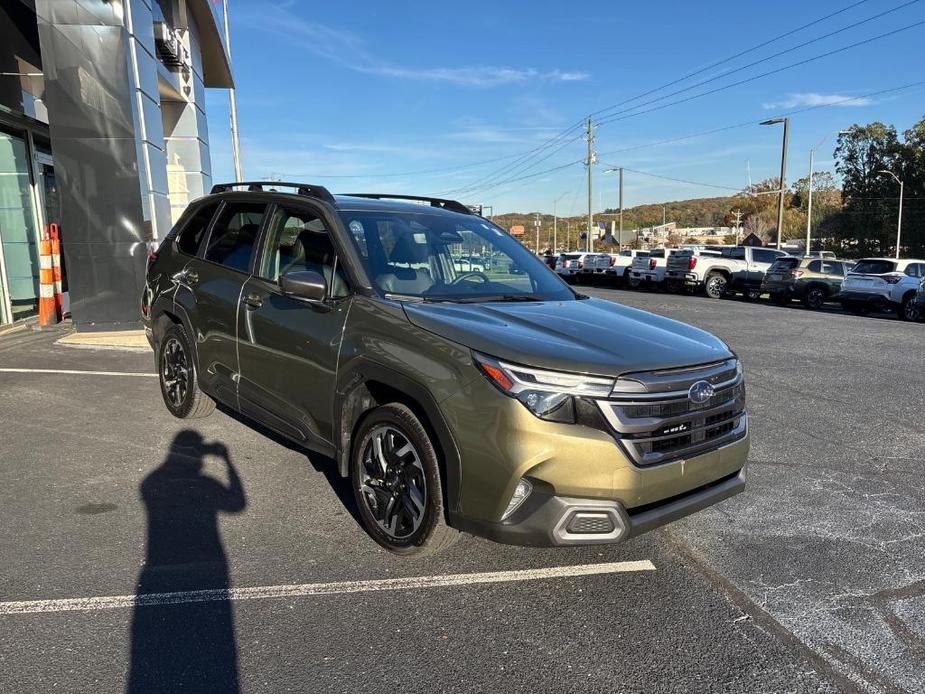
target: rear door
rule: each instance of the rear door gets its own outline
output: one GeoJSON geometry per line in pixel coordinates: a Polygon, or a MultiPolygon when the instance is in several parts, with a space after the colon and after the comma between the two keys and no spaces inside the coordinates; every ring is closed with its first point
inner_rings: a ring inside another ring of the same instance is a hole
{"type": "Polygon", "coordinates": [[[242,294],[239,314],[240,400],[243,411],[290,437],[311,443],[320,441],[330,445],[333,441],[333,406],[336,372],[342,333],[350,303],[349,281],[339,262],[331,236],[320,212],[308,203],[286,203],[275,206],[270,216],[253,276],[246,280],[242,294]],[[282,294],[277,280],[286,273],[307,270],[318,272],[325,278],[328,288],[327,299],[321,303],[311,303],[282,294]]]}
{"type": "Polygon", "coordinates": [[[250,271],[253,253],[264,216],[265,204],[250,202],[223,202],[201,247],[199,256],[191,259],[178,278],[187,291],[187,312],[190,316],[195,335],[191,336],[197,346],[200,381],[206,390],[220,399],[233,405],[237,404],[237,375],[238,367],[236,343],[237,312],[241,291],[250,271]]]}

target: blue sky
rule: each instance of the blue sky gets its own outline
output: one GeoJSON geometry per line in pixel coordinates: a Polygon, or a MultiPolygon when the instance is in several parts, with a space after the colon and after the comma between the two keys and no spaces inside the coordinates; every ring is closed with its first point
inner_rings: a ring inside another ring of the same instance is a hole
{"type": "MultiPolygon", "coordinates": [[[[788,181],[807,174],[809,150],[831,131],[878,119],[905,129],[925,114],[925,87],[871,96],[865,95],[925,80],[925,25],[701,97],[690,97],[925,20],[925,1],[893,0],[779,0],[774,4],[746,2],[470,2],[450,8],[448,3],[355,1],[339,3],[297,1],[231,0],[232,44],[244,165],[247,178],[277,177],[324,184],[334,192],[371,191],[443,195],[493,206],[494,212],[551,210],[557,197],[559,214],[579,213],[587,206],[583,167],[570,164],[584,158],[586,145],[577,129],[546,145],[581,119],[696,72],[696,76],[602,113],[596,137],[594,209],[616,206],[616,175],[603,173],[608,166],[626,166],[625,205],[726,194],[726,189],[746,186],[748,169],[754,182],[778,174],[781,129],[749,125],[680,140],[676,138],[800,110],[792,116],[788,181]],[[835,16],[717,66],[711,65],[846,7],[835,16]],[[693,181],[698,185],[657,178],[648,174],[693,181]]],[[[214,89],[207,95],[215,181],[232,179],[226,92],[214,89]]],[[[817,169],[832,169],[832,136],[817,154],[817,169]]]]}

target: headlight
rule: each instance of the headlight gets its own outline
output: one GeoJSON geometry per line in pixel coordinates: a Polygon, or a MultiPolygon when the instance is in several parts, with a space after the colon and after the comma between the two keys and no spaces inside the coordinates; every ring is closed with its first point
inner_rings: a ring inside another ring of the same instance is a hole
{"type": "Polygon", "coordinates": [[[503,393],[520,401],[534,415],[544,420],[575,423],[574,396],[607,397],[614,385],[613,379],[570,373],[550,371],[510,364],[476,353],[474,357],[477,365],[484,375],[503,393]]]}

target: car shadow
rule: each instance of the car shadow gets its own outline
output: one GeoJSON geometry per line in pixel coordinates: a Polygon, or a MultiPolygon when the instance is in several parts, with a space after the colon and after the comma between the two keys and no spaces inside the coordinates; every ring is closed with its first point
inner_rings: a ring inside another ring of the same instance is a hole
{"type": "Polygon", "coordinates": [[[223,413],[281,446],[304,456],[308,459],[314,470],[324,475],[328,484],[346,510],[361,529],[364,528],[355,499],[349,478],[344,478],[339,474],[336,461],[331,457],[310,451],[255,420],[222,404],[218,404],[218,409],[223,413]]]}
{"type": "Polygon", "coordinates": [[[219,513],[238,514],[246,508],[245,492],[225,444],[205,441],[198,432],[187,429],[176,434],[161,465],[143,479],[139,491],[147,513],[146,557],[136,585],[136,603],[132,617],[130,661],[126,690],[129,694],[150,694],[166,692],[208,692],[216,694],[236,694],[239,690],[236,641],[232,606],[224,593],[230,587],[228,565],[218,526],[219,513]],[[227,485],[203,472],[204,464],[211,456],[224,462],[227,485]],[[197,595],[177,596],[190,591],[208,591],[197,595]]]}

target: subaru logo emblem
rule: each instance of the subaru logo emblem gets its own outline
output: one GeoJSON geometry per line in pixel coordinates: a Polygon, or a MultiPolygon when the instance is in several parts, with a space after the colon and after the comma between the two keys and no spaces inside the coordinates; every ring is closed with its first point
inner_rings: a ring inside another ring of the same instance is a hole
{"type": "Polygon", "coordinates": [[[713,386],[705,380],[701,380],[692,384],[688,392],[688,396],[690,401],[695,404],[704,404],[714,395],[715,391],[713,386]]]}

